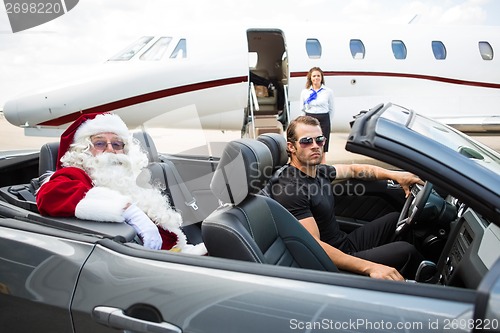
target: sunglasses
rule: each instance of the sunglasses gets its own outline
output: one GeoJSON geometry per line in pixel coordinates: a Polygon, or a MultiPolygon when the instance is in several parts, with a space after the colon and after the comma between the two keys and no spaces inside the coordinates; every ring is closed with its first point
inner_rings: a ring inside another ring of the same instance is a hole
{"type": "Polygon", "coordinates": [[[313,142],[316,142],[317,145],[321,147],[322,145],[323,147],[326,141],[326,137],[322,135],[315,138],[309,137],[305,137],[294,141],[298,141],[302,148],[303,147],[307,147],[313,144],[313,142]]]}
{"type": "Polygon", "coordinates": [[[110,143],[113,149],[114,150],[123,150],[125,145],[125,143],[121,141],[112,141],[110,142],[102,140],[99,140],[92,142],[93,147],[98,150],[100,151],[104,151],[110,143]]]}

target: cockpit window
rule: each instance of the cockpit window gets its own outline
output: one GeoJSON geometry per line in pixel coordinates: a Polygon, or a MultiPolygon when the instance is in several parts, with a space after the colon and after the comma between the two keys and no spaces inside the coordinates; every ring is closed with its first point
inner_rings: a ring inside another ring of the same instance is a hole
{"type": "Polygon", "coordinates": [[[321,44],[318,39],[312,39],[310,38],[306,40],[306,51],[310,59],[317,59],[321,58],[322,51],[322,47],[321,44]]]}
{"type": "Polygon", "coordinates": [[[170,56],[171,59],[176,58],[186,58],[187,56],[187,46],[186,39],[182,38],[184,39],[180,39],[177,45],[174,50],[170,56]]]}
{"type": "Polygon", "coordinates": [[[399,40],[393,40],[392,43],[392,49],[395,59],[406,59],[407,55],[407,50],[405,45],[403,41],[399,40]]]}
{"type": "Polygon", "coordinates": [[[443,60],[446,59],[446,55],[447,55],[445,46],[444,45],[441,41],[432,41],[432,49],[435,59],[439,60],[443,60]]]}
{"type": "Polygon", "coordinates": [[[351,39],[350,42],[350,49],[353,59],[364,59],[365,55],[365,49],[364,45],[362,41],[358,39],[351,39]]]}
{"type": "Polygon", "coordinates": [[[483,60],[492,60],[494,55],[493,53],[493,49],[489,42],[484,41],[480,41],[478,45],[479,45],[479,49],[481,56],[483,60]]]}
{"type": "Polygon", "coordinates": [[[157,61],[161,59],[167,50],[168,47],[172,39],[171,37],[161,37],[145,52],[140,56],[141,61],[142,60],[149,61],[157,61]]]}
{"type": "Polygon", "coordinates": [[[127,61],[129,60],[135,55],[143,48],[144,48],[146,44],[150,42],[153,38],[152,36],[144,36],[140,38],[135,42],[114,56],[109,59],[108,61],[127,61]]]}

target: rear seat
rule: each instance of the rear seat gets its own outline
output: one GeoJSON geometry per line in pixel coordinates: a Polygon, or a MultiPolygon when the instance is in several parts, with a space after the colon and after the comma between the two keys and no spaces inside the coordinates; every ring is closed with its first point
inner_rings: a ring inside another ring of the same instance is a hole
{"type": "Polygon", "coordinates": [[[119,238],[124,242],[132,242],[136,236],[135,230],[127,224],[123,223],[105,223],[94,221],[63,217],[48,217],[40,215],[37,208],[35,194],[37,190],[49,171],[55,171],[56,167],[59,146],[59,142],[51,142],[43,145],[40,150],[39,159],[39,177],[32,179],[31,184],[23,184],[8,186],[0,188],[0,194],[4,200],[13,206],[9,213],[9,217],[18,217],[26,219],[33,222],[82,233],[94,234],[109,238],[119,238]]]}
{"type": "MultiPolygon", "coordinates": [[[[35,194],[43,177],[39,177],[32,180],[30,184],[23,184],[7,186],[0,188],[0,195],[4,200],[13,205],[30,211],[38,213],[38,210],[36,204],[35,194]]],[[[48,171],[55,170],[59,144],[58,142],[45,143],[41,148],[39,156],[39,176],[41,176],[48,171]]]]}
{"type": "Polygon", "coordinates": [[[139,140],[144,150],[148,153],[149,163],[148,169],[150,170],[153,182],[160,184],[160,187],[165,188],[164,194],[168,197],[171,204],[176,210],[180,212],[183,218],[183,224],[182,229],[186,235],[189,243],[197,244],[203,241],[201,235],[201,222],[213,211],[219,206],[218,201],[209,189],[209,185],[212,175],[212,167],[207,165],[209,169],[205,171],[203,175],[197,175],[198,179],[184,179],[180,174],[175,164],[170,160],[159,156],[154,142],[148,133],[143,131],[134,133],[134,137],[139,140]],[[193,193],[189,188],[193,186],[196,188],[197,182],[206,183],[206,189],[208,190],[203,193],[193,193]]]}
{"type": "MultiPolygon", "coordinates": [[[[147,153],[149,161],[149,166],[154,182],[160,184],[173,207],[182,213],[184,224],[182,228],[188,238],[188,242],[195,244],[202,242],[200,225],[202,220],[219,205],[213,194],[213,200],[207,203],[198,202],[194,196],[190,193],[177,171],[175,164],[168,160],[162,160],[157,151],[154,142],[148,133],[140,131],[132,133],[147,153]],[[184,200],[189,197],[189,201],[184,200]]],[[[95,221],[80,221],[76,223],[74,218],[62,218],[44,217],[39,215],[34,194],[47,172],[55,171],[56,167],[59,146],[59,142],[51,142],[43,145],[40,150],[39,163],[39,177],[32,180],[31,184],[14,185],[0,189],[0,195],[8,202],[18,207],[26,209],[37,214],[29,214],[31,219],[38,220],[56,225],[61,224],[67,225],[76,230],[93,230],[94,226],[100,230],[103,224],[95,221]]],[[[125,240],[130,240],[128,232],[123,232],[125,240]]],[[[112,233],[113,228],[105,228],[106,232],[112,233]]],[[[117,226],[111,223],[109,227],[117,226]]]]}

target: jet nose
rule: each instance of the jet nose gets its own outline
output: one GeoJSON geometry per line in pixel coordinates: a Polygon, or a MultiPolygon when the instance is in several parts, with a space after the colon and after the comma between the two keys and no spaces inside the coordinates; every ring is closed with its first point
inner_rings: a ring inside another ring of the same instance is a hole
{"type": "Polygon", "coordinates": [[[21,121],[19,117],[18,108],[18,103],[17,99],[12,99],[14,100],[9,100],[4,104],[3,109],[3,113],[6,120],[13,125],[17,126],[21,126],[22,125],[21,121]]]}

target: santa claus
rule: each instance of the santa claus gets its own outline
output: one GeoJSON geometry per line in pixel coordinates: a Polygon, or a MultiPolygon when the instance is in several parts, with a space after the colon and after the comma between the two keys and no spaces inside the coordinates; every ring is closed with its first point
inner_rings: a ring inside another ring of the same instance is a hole
{"type": "Polygon", "coordinates": [[[74,216],[78,218],[106,222],[124,222],[132,226],[141,238],[145,247],[153,249],[162,249],[203,255],[207,252],[203,243],[195,245],[187,244],[186,235],[181,231],[182,220],[181,215],[171,207],[167,197],[161,193],[161,189],[150,184],[147,171],[148,159],[138,143],[129,132],[128,128],[118,115],[108,113],[102,114],[86,114],[79,117],[61,136],[58,157],[57,170],[51,174],[39,189],[36,196],[38,209],[42,215],[68,217],[74,216]]]}

